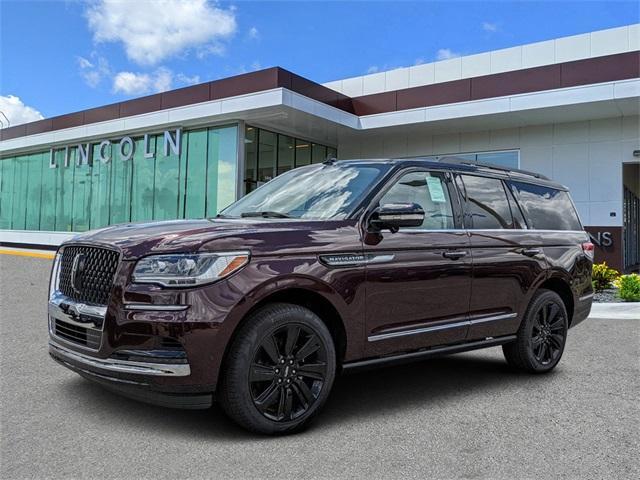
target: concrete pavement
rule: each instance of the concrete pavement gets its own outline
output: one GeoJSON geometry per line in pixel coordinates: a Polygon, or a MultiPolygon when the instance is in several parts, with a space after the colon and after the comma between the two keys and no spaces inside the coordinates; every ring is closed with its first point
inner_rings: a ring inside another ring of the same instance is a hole
{"type": "Polygon", "coordinates": [[[555,479],[560,478],[639,478],[640,424],[640,322],[633,320],[588,320],[571,331],[564,357],[555,372],[541,376],[520,375],[508,369],[498,347],[399,367],[381,369],[339,378],[326,408],[308,430],[295,436],[267,438],[248,434],[227,420],[217,407],[209,411],[178,411],[145,405],[114,395],[54,363],[47,355],[46,297],[50,260],[1,255],[0,266],[0,479],[48,478],[144,479],[207,478],[350,478],[382,479],[419,478],[555,479]]]}

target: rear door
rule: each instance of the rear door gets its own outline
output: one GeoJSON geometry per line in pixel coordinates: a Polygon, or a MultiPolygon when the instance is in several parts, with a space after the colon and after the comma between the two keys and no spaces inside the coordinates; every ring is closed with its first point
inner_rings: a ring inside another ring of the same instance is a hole
{"type": "Polygon", "coordinates": [[[467,318],[471,288],[471,258],[466,232],[462,229],[458,199],[450,173],[418,169],[404,171],[395,177],[370,207],[390,203],[418,203],[425,211],[425,220],[419,228],[402,228],[397,232],[366,233],[364,243],[364,253],[369,259],[366,269],[366,309],[367,355],[371,356],[457,342],[465,339],[468,327],[467,318]]]}
{"type": "Polygon", "coordinates": [[[470,245],[473,261],[473,274],[468,339],[477,339],[511,334],[517,330],[529,300],[529,294],[533,286],[544,279],[546,263],[539,233],[529,229],[522,212],[501,178],[474,174],[459,174],[456,179],[463,205],[465,225],[469,233],[470,245]]]}

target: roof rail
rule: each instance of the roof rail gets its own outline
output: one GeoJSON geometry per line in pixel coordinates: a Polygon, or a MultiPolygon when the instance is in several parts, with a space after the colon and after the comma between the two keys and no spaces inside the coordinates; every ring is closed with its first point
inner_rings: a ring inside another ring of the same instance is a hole
{"type": "Polygon", "coordinates": [[[507,172],[512,172],[533,177],[544,180],[551,180],[547,177],[539,173],[520,169],[506,167],[504,166],[488,163],[472,161],[467,159],[453,156],[446,156],[438,158],[438,162],[464,165],[480,167],[496,170],[507,172]]]}

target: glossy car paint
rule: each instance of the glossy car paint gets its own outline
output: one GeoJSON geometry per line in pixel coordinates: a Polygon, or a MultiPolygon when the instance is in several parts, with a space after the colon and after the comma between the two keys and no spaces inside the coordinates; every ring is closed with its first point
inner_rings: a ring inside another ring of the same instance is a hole
{"type": "MultiPolygon", "coordinates": [[[[106,359],[117,350],[158,348],[162,337],[175,338],[185,347],[192,374],[185,377],[145,377],[115,373],[112,377],[163,392],[214,392],[226,351],[240,322],[253,310],[274,297],[304,304],[321,304],[336,313],[346,344],[339,361],[346,364],[362,359],[423,348],[516,333],[528,302],[536,289],[550,281],[566,290],[571,301],[572,327],[587,317],[591,303],[590,261],[579,245],[589,239],[584,232],[540,232],[533,230],[465,230],[462,226],[460,204],[454,208],[459,229],[448,231],[372,232],[366,220],[376,204],[376,192],[372,192],[351,220],[315,221],[268,219],[229,219],[176,221],[116,226],[91,232],[70,243],[107,247],[120,251],[121,258],[108,306],[102,347],[91,355],[106,359]],[[148,255],[163,253],[236,251],[241,248],[251,250],[250,264],[222,281],[196,288],[170,289],[132,282],[131,275],[137,260],[148,255]],[[393,255],[391,262],[329,266],[318,257],[327,254],[393,255]],[[415,335],[370,341],[376,335],[460,323],[465,324],[415,335]],[[127,311],[128,305],[187,305],[185,311],[127,311]],[[471,320],[514,312],[512,319],[475,323],[471,320]],[[444,251],[461,250],[467,255],[455,260],[444,256],[444,251]],[[522,254],[523,248],[541,247],[542,253],[531,256],[522,254]]],[[[385,182],[404,169],[425,168],[425,162],[395,162],[385,182]]],[[[69,342],[65,347],[79,352],[84,349],[69,342]]],[[[443,168],[435,164],[428,169],[443,168]]]]}

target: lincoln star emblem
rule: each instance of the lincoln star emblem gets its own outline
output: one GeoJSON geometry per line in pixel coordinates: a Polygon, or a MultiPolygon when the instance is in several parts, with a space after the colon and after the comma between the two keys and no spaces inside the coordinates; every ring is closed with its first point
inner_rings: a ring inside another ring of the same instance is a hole
{"type": "Polygon", "coordinates": [[[80,293],[80,290],[82,286],[83,275],[84,273],[86,256],[83,254],[77,254],[73,261],[71,272],[71,285],[73,289],[76,293],[80,293]]]}

